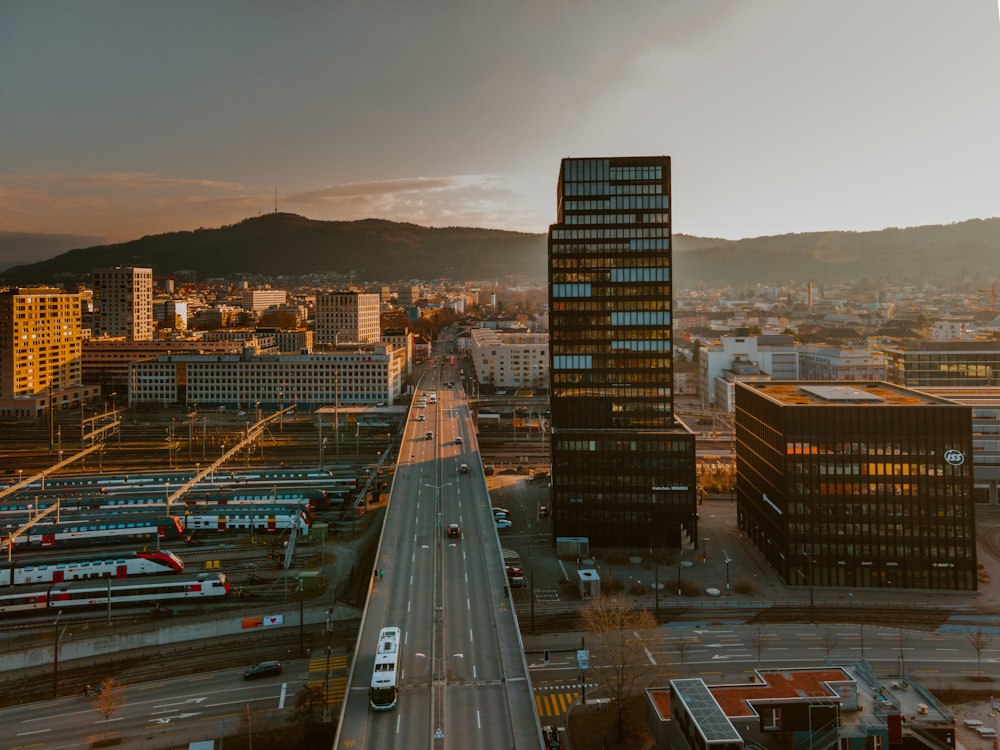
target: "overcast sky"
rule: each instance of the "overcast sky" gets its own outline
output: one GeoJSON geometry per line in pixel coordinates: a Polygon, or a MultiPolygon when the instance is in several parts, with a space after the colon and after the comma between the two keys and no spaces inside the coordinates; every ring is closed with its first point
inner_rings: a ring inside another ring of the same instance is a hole
{"type": "Polygon", "coordinates": [[[278,209],[317,219],[383,218],[432,226],[460,225],[542,232],[555,220],[558,165],[563,156],[671,155],[675,233],[733,238],[818,230],[867,230],[1000,216],[1000,25],[997,0],[333,0],[327,2],[78,0],[0,0],[0,231],[81,233],[118,241],[168,231],[220,226],[273,210],[277,191],[278,209]]]}

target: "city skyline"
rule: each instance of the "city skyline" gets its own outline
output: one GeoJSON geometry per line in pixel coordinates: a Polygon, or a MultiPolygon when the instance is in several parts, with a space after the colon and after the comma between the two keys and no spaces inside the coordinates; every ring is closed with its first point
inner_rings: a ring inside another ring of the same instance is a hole
{"type": "Polygon", "coordinates": [[[801,4],[785,0],[680,4],[639,0],[628,10],[592,1],[421,8],[406,5],[326,4],[295,8],[231,2],[153,6],[103,0],[92,3],[9,4],[0,9],[0,66],[15,73],[0,80],[9,148],[0,161],[0,232],[67,233],[112,242],[170,231],[219,226],[277,209],[323,220],[381,218],[430,226],[460,225],[543,233],[553,220],[551,172],[565,156],[670,153],[683,198],[675,208],[675,233],[734,238],[805,231],[857,230],[944,223],[996,215],[997,191],[990,177],[1000,166],[992,125],[1000,116],[1000,101],[989,95],[1000,83],[997,5],[985,0],[956,4],[891,0],[880,3],[801,4]],[[615,113],[630,112],[625,130],[615,113]]]}

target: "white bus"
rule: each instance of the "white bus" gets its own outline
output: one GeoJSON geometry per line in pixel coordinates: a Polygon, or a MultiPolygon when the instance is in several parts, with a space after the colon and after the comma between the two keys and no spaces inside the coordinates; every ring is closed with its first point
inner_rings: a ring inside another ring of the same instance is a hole
{"type": "Polygon", "coordinates": [[[387,627],[380,631],[369,695],[371,709],[377,711],[388,711],[396,708],[398,695],[397,682],[398,663],[400,650],[400,629],[396,627],[387,627]]]}

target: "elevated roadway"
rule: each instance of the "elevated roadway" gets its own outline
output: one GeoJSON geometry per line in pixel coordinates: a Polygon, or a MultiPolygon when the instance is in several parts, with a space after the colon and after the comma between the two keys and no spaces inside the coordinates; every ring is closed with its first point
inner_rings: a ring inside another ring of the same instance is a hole
{"type": "Polygon", "coordinates": [[[417,395],[436,391],[437,400],[421,408],[415,405],[406,423],[369,594],[333,747],[422,748],[541,748],[543,743],[517,621],[506,587],[505,571],[469,409],[458,387],[438,387],[459,379],[451,364],[424,374],[417,395]],[[371,711],[368,697],[379,630],[393,626],[401,628],[398,707],[392,712],[371,711]],[[463,533],[457,538],[447,536],[447,526],[458,522],[463,533]]]}

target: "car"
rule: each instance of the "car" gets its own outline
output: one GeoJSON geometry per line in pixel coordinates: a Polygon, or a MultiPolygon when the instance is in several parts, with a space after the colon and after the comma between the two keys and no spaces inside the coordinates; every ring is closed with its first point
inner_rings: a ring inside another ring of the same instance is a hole
{"type": "Polygon", "coordinates": [[[425,416],[424,414],[420,414],[417,418],[417,421],[425,421],[425,416]]]}
{"type": "Polygon", "coordinates": [[[459,470],[462,473],[469,473],[469,468],[468,464],[462,463],[459,470]]]}
{"type": "Polygon", "coordinates": [[[500,519],[495,519],[495,527],[499,530],[512,528],[512,522],[504,517],[500,519]]]}
{"type": "Polygon", "coordinates": [[[523,577],[523,570],[519,567],[511,565],[506,565],[506,573],[508,578],[519,577],[523,577]]]}
{"type": "Polygon", "coordinates": [[[455,523],[451,523],[448,528],[447,533],[448,537],[461,538],[461,529],[459,524],[455,523]]]}
{"type": "Polygon", "coordinates": [[[494,517],[495,521],[502,520],[509,520],[509,515],[505,512],[494,512],[494,517]]]}
{"type": "Polygon", "coordinates": [[[462,443],[462,439],[460,436],[456,436],[455,440],[455,444],[457,445],[461,445],[462,443]]]}
{"type": "Polygon", "coordinates": [[[495,516],[498,514],[508,515],[511,512],[507,509],[502,507],[497,507],[492,507],[492,511],[495,516]]]}
{"type": "Polygon", "coordinates": [[[262,661],[250,668],[244,672],[244,679],[254,679],[267,676],[280,675],[282,672],[282,666],[280,662],[276,661],[262,661]]]}
{"type": "Polygon", "coordinates": [[[538,514],[539,518],[543,519],[548,517],[548,511],[547,506],[539,506],[538,514]]]}
{"type": "Polygon", "coordinates": [[[428,440],[432,440],[433,438],[433,432],[428,430],[425,434],[425,439],[428,440]]]}

